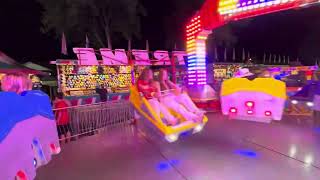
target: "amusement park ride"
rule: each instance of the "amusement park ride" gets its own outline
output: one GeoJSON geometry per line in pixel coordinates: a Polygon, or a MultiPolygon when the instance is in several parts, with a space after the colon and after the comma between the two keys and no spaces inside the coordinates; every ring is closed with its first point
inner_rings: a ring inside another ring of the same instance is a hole
{"type": "MultiPolygon", "coordinates": [[[[44,165],[50,161],[51,155],[59,153],[60,149],[54,118],[48,97],[40,92],[31,91],[24,96],[10,93],[1,92],[0,111],[0,125],[0,154],[1,168],[0,179],[33,179],[39,166],[44,165]]],[[[206,40],[213,30],[230,22],[275,12],[305,7],[319,3],[317,0],[221,0],[206,0],[199,12],[192,17],[186,28],[187,77],[187,81],[190,97],[197,99],[210,99],[215,98],[214,90],[207,84],[206,53],[206,40]]],[[[184,65],[184,52],[178,51],[173,52],[170,59],[168,51],[157,51],[153,54],[155,61],[150,60],[148,50],[131,50],[136,60],[131,63],[124,50],[119,49],[115,51],[108,49],[100,49],[103,61],[97,61],[96,52],[90,48],[75,48],[74,52],[78,55],[78,61],[59,60],[55,62],[62,70],[58,70],[59,84],[63,84],[61,91],[70,90],[94,89],[97,81],[119,89],[130,86],[134,83],[134,79],[140,70],[134,66],[167,65],[172,65],[173,74],[175,74],[175,58],[179,65],[184,65]]],[[[286,96],[285,83],[269,78],[257,79],[253,81],[239,78],[227,80],[223,83],[221,92],[222,110],[223,114],[240,119],[252,120],[259,117],[263,123],[271,120],[281,120],[286,96]],[[265,84],[271,85],[266,88],[265,84]],[[254,98],[259,96],[264,98],[254,98]],[[253,98],[249,97],[255,94],[253,98]],[[267,102],[266,106],[262,105],[267,102]]],[[[130,100],[143,118],[169,142],[176,141],[181,134],[187,131],[196,133],[202,130],[208,119],[205,116],[201,122],[193,123],[187,122],[175,127],[170,127],[160,122],[159,117],[151,118],[149,114],[155,115],[145,99],[138,94],[134,86],[132,86],[130,100]]]]}

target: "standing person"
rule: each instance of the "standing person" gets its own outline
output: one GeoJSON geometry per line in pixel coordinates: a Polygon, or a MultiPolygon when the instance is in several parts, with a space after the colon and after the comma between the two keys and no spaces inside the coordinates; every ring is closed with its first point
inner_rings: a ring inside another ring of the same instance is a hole
{"type": "Polygon", "coordinates": [[[56,109],[55,114],[57,123],[58,133],[60,139],[63,140],[65,139],[67,143],[70,140],[71,136],[71,128],[69,116],[68,111],[69,104],[68,101],[63,98],[63,93],[59,93],[61,92],[57,93],[56,98],[53,104],[53,108],[56,109]]]}
{"type": "Polygon", "coordinates": [[[105,89],[104,85],[98,85],[96,88],[96,93],[99,94],[100,98],[100,102],[106,102],[108,98],[108,92],[106,88],[105,89]]]}
{"type": "Polygon", "coordinates": [[[204,112],[200,111],[196,106],[188,95],[188,94],[182,92],[182,89],[180,88],[175,84],[169,80],[167,70],[161,68],[159,76],[161,91],[165,92],[163,99],[162,97],[162,101],[167,107],[171,108],[183,116],[186,120],[201,121],[203,118],[204,112]],[[174,91],[174,93],[168,92],[170,91],[174,91]]]}
{"type": "Polygon", "coordinates": [[[178,121],[174,116],[170,114],[169,110],[161,103],[159,101],[160,95],[158,92],[160,88],[160,84],[154,81],[153,80],[153,74],[152,70],[145,68],[142,72],[137,83],[138,91],[147,99],[151,106],[159,117],[160,117],[161,112],[164,116],[165,122],[169,125],[175,125],[179,122],[178,121]]]}

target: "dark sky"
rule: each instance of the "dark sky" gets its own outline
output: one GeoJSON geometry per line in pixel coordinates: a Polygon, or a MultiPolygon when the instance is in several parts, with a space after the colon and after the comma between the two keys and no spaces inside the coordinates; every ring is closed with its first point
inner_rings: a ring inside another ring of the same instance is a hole
{"type": "MultiPolygon", "coordinates": [[[[318,35],[320,30],[320,9],[320,7],[297,11],[297,10],[254,18],[247,27],[233,29],[238,38],[237,47],[245,47],[253,52],[260,54],[264,51],[295,56],[303,56],[303,59],[311,59],[314,57],[320,57],[320,36],[318,35]]],[[[20,61],[33,60],[31,61],[46,63],[50,60],[60,58],[60,42],[49,35],[44,35],[40,32],[41,22],[41,7],[37,4],[35,0],[2,0],[0,8],[0,50],[20,61]]],[[[190,7],[183,16],[179,17],[174,16],[176,9],[173,5],[173,0],[164,0],[160,1],[148,0],[144,0],[144,5],[147,10],[148,16],[143,18],[142,31],[142,39],[133,41],[133,48],[145,48],[145,39],[148,39],[152,50],[172,48],[174,43],[177,42],[179,48],[183,48],[184,24],[188,17],[199,8],[197,7],[190,7]],[[167,32],[172,29],[169,37],[167,32]]],[[[127,48],[127,44],[124,41],[114,46],[116,47],[127,48]]]]}

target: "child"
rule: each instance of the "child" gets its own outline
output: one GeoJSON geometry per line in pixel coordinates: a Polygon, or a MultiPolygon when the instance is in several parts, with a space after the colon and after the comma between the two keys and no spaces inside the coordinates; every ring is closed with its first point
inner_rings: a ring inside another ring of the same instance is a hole
{"type": "Polygon", "coordinates": [[[61,93],[57,93],[56,99],[54,102],[54,109],[56,109],[55,114],[57,123],[58,133],[60,139],[63,140],[65,139],[67,143],[70,140],[71,136],[71,127],[69,122],[69,118],[68,109],[69,105],[68,101],[63,99],[63,94],[61,93]]]}

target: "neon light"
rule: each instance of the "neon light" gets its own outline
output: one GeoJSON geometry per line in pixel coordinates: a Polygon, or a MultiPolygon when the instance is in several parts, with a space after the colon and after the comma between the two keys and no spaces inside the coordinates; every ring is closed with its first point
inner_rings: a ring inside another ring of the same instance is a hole
{"type": "MultiPolygon", "coordinates": [[[[261,8],[263,8],[266,6],[274,7],[282,5],[296,0],[253,0],[236,0],[232,1],[228,0],[222,0],[219,4],[218,11],[220,15],[225,15],[223,16],[229,15],[227,16],[232,16],[238,13],[245,11],[261,8]]],[[[272,10],[267,10],[270,11],[272,10]]]]}

